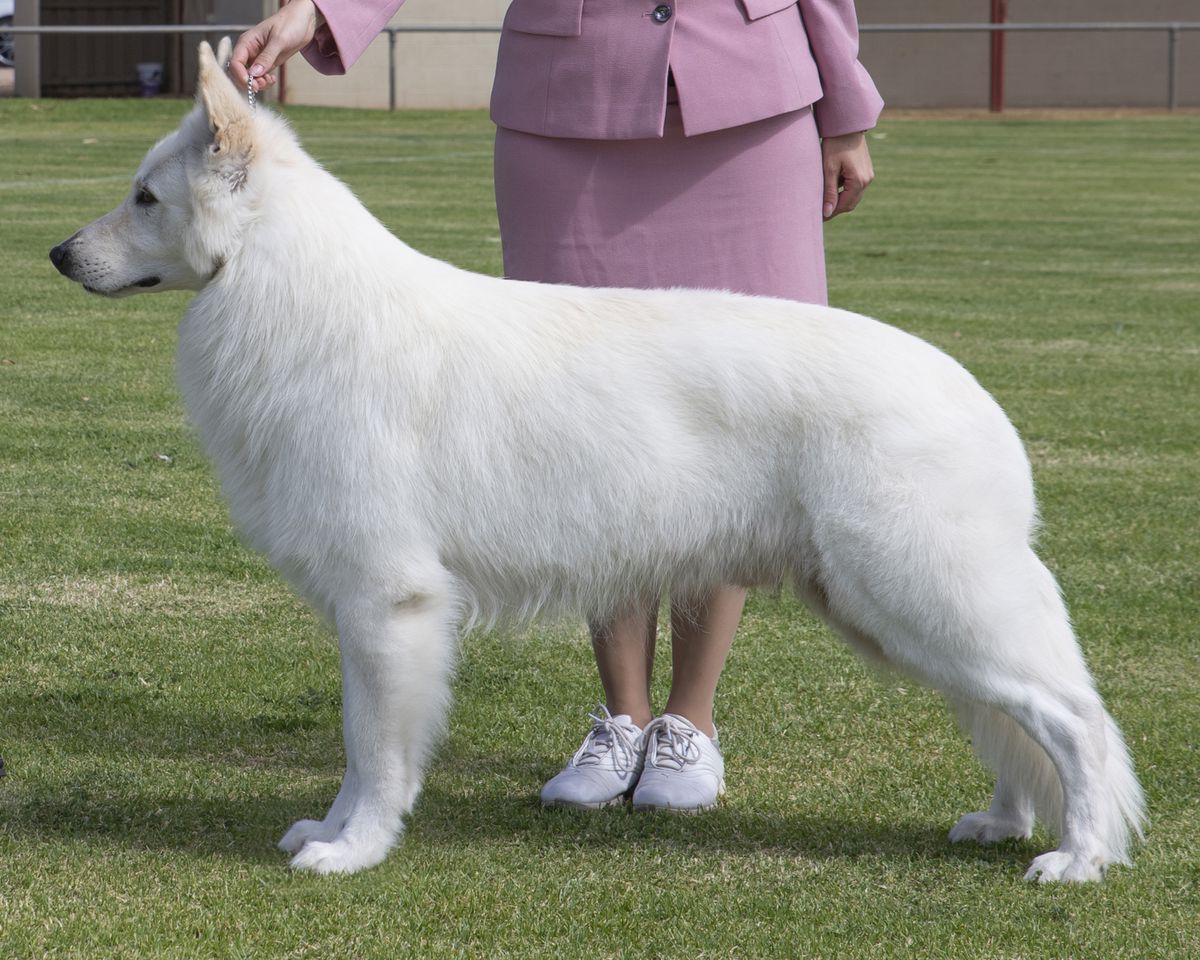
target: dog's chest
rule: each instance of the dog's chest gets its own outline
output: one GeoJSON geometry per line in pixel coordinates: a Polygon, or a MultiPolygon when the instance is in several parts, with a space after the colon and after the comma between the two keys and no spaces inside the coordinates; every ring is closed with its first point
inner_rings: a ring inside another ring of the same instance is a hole
{"type": "Polygon", "coordinates": [[[319,421],[333,415],[334,410],[320,399],[328,393],[312,376],[313,362],[304,360],[296,346],[278,338],[254,337],[239,330],[236,325],[213,324],[208,317],[190,312],[181,326],[177,360],[177,376],[191,421],[216,468],[234,520],[260,549],[268,546],[273,515],[288,502],[295,510],[301,477],[320,472],[320,462],[328,456],[321,439],[332,432],[319,421]]]}

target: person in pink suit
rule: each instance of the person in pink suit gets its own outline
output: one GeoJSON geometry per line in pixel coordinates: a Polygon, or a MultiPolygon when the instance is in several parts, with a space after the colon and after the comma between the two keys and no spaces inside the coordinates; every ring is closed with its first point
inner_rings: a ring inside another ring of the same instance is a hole
{"type": "MultiPolygon", "coordinates": [[[[504,19],[491,104],[495,133],[495,187],[506,277],[590,286],[712,288],[819,303],[826,302],[823,222],[854,208],[874,175],[863,133],[877,121],[883,102],[857,57],[858,33],[854,0],[512,0],[504,19]]],[[[713,719],[715,691],[741,615],[745,591],[728,585],[701,597],[671,597],[672,684],[663,712],[656,717],[649,692],[660,598],[653,596],[615,622],[589,625],[605,698],[580,749],[541,791],[544,804],[597,808],[631,799],[635,808],[699,810],[713,806],[724,789],[724,767],[713,719]]],[[[404,0],[290,0],[278,13],[240,37],[231,66],[240,84],[253,75],[258,90],[274,82],[273,70],[298,50],[322,74],[343,74],[387,24],[404,0]]]]}

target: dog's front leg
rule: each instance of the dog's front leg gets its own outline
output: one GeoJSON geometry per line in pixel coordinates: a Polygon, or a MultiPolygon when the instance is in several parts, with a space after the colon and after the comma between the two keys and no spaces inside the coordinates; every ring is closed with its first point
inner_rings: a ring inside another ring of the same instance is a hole
{"type": "Polygon", "coordinates": [[[343,672],[343,722],[347,767],[341,790],[324,821],[303,820],[292,826],[279,845],[295,853],[291,866],[320,873],[351,873],[382,862],[402,831],[402,816],[411,810],[419,792],[427,759],[442,728],[449,696],[449,680],[453,660],[455,628],[450,592],[421,590],[389,601],[355,601],[338,606],[336,617],[343,672]]]}

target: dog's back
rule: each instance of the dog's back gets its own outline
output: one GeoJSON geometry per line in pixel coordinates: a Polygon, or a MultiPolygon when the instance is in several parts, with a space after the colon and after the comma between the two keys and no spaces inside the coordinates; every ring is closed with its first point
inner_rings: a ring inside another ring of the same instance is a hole
{"type": "Polygon", "coordinates": [[[488,621],[550,610],[600,618],[646,590],[692,592],[714,582],[773,583],[814,578],[820,533],[811,519],[904,501],[937,484],[942,498],[970,499],[978,513],[991,498],[1002,521],[1028,532],[1033,512],[1027,465],[1015,435],[996,406],[961,367],[927,344],[876,321],[824,307],[709,292],[576,289],[497,280],[466,273],[416,253],[389,234],[317,165],[292,161],[274,184],[259,188],[256,236],[196,299],[181,330],[179,373],[192,415],[219,469],[238,524],[285,570],[304,570],[306,593],[338,577],[311,573],[324,564],[343,566],[347,540],[381,553],[427,552],[452,570],[471,614],[488,621]],[[245,308],[264,299],[272,305],[265,313],[245,308]]]}

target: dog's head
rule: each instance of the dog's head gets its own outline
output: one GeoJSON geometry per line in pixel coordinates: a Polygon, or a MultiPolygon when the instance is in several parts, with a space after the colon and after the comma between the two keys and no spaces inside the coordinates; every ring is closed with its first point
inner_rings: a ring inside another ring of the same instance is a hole
{"type": "Polygon", "coordinates": [[[51,261],[62,274],[81,284],[90,292],[116,297],[141,292],[201,288],[215,275],[238,246],[243,227],[254,210],[253,184],[257,116],[221,67],[231,53],[231,40],[224,38],[215,56],[208,43],[200,43],[197,104],[178,129],[151,148],[138,170],[128,196],[116,209],[85,227],[50,252],[51,261]]]}

